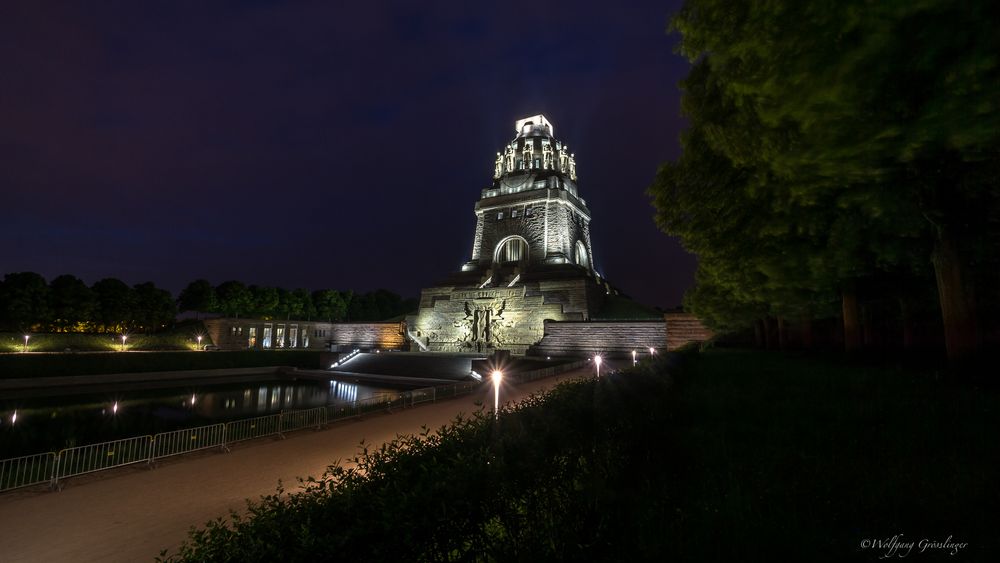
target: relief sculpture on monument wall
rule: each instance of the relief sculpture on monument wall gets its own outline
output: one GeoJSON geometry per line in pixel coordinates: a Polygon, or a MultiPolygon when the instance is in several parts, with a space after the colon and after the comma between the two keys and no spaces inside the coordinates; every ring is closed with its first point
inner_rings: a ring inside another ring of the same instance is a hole
{"type": "Polygon", "coordinates": [[[506,306],[506,299],[498,301],[494,301],[486,305],[466,301],[464,305],[465,317],[453,324],[460,330],[458,341],[463,347],[476,349],[477,352],[489,347],[505,344],[504,334],[506,329],[513,325],[503,317],[506,306]]]}

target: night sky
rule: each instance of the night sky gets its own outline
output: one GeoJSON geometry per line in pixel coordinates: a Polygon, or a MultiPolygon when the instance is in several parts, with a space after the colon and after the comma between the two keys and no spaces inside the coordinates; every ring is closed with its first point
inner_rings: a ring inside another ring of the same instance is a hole
{"type": "Polygon", "coordinates": [[[514,136],[514,120],[541,112],[553,122],[556,136],[576,153],[581,194],[590,206],[596,268],[629,295],[652,306],[675,307],[691,282],[695,260],[655,227],[646,191],[660,163],[679,155],[679,82],[687,73],[688,63],[672,51],[678,37],[665,34],[668,18],[680,2],[400,2],[66,2],[6,1],[0,12],[0,244],[0,272],[35,271],[48,278],[70,272],[88,283],[114,276],[132,284],[149,280],[176,293],[193,278],[274,286],[366,290],[384,287],[410,297],[469,260],[475,223],[473,205],[491,181],[495,153],[514,136]]]}

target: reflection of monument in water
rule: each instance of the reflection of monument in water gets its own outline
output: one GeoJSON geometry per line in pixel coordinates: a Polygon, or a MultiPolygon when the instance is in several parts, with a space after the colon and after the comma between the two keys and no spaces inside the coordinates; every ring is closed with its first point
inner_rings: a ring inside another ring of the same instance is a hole
{"type": "Polygon", "coordinates": [[[541,114],[516,121],[516,137],[496,156],[492,187],[484,189],[474,209],[477,218],[471,260],[441,283],[422,291],[419,313],[409,327],[409,335],[425,350],[486,352],[498,348],[523,353],[544,336],[544,320],[588,320],[612,289],[595,271],[590,235],[590,211],[578,193],[575,158],[568,147],[555,138],[553,125],[541,114]]]}

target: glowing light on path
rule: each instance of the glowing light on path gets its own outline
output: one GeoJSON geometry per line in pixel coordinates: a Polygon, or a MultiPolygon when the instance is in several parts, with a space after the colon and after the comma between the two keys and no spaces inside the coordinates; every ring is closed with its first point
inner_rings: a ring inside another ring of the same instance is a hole
{"type": "Polygon", "coordinates": [[[633,366],[636,366],[637,364],[637,354],[636,350],[634,350],[630,353],[632,354],[633,366]]]}
{"type": "Polygon", "coordinates": [[[502,371],[496,370],[492,372],[491,378],[493,383],[494,389],[494,410],[495,418],[498,418],[499,394],[499,390],[500,384],[502,380],[502,371]]]}
{"type": "Polygon", "coordinates": [[[598,379],[600,376],[600,368],[603,360],[601,356],[599,355],[598,355],[594,357],[595,366],[596,364],[597,375],[598,379]]]}

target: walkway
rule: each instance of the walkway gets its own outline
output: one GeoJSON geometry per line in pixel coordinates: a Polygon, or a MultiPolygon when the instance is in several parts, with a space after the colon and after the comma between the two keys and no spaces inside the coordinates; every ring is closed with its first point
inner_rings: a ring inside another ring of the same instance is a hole
{"type": "MultiPolygon", "coordinates": [[[[285,440],[259,440],[235,448],[231,453],[206,452],[198,456],[169,461],[152,470],[142,467],[124,468],[116,476],[98,475],[70,480],[60,493],[25,492],[0,495],[0,563],[73,561],[132,562],[150,561],[163,549],[175,547],[187,537],[188,528],[245,508],[245,499],[273,493],[279,478],[289,491],[297,487],[297,476],[320,475],[333,460],[353,458],[361,441],[377,446],[401,434],[418,433],[423,425],[435,429],[449,423],[457,414],[477,411],[477,400],[490,408],[493,400],[492,386],[484,385],[479,393],[389,414],[376,414],[351,422],[336,423],[324,431],[299,431],[285,440]]],[[[563,380],[592,375],[588,367],[545,379],[513,386],[507,384],[501,391],[501,401],[519,400],[563,380]]]]}

